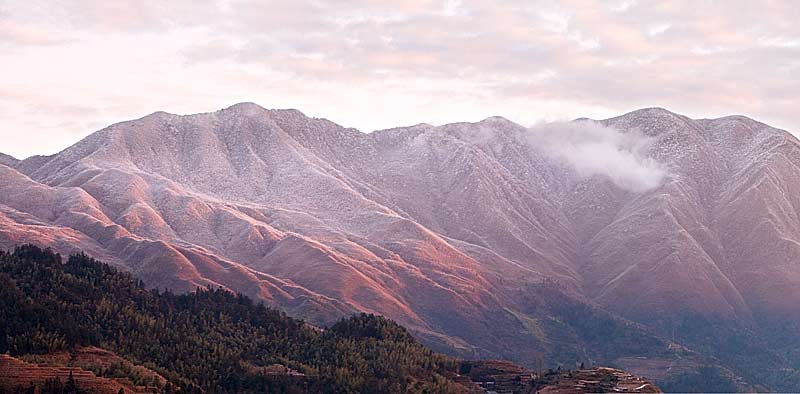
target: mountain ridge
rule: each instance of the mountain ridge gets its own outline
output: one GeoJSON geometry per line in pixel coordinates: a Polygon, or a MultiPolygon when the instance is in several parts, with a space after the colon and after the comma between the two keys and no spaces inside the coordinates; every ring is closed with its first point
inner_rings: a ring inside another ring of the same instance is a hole
{"type": "MultiPolygon", "coordinates": [[[[322,322],[354,310],[385,314],[410,328],[438,350],[455,349],[460,354],[499,355],[529,364],[595,358],[621,359],[637,353],[632,348],[604,353],[587,346],[575,326],[546,323],[565,311],[529,306],[535,297],[559,299],[561,292],[582,303],[608,310],[623,321],[638,322],[647,330],[620,325],[632,335],[666,337],[688,317],[696,314],[742,327],[797,311],[787,300],[800,293],[800,273],[783,263],[800,252],[784,239],[800,239],[792,190],[800,183],[800,143],[786,132],[740,116],[696,120],[658,108],[643,109],[605,120],[566,124],[551,135],[499,118],[440,126],[418,125],[364,133],[291,110],[268,110],[252,103],[241,103],[216,112],[185,116],[159,113],[109,126],[55,155],[25,159],[4,174],[7,184],[0,187],[0,244],[36,241],[62,249],[79,248],[131,270],[154,285],[184,290],[208,283],[227,287],[287,309],[291,314],[322,322]],[[611,147],[639,160],[653,160],[665,175],[655,187],[642,191],[627,190],[606,173],[579,174],[575,166],[598,153],[551,157],[551,151],[585,147],[587,142],[611,147]],[[552,294],[538,292],[530,286],[551,279],[560,285],[552,294]],[[742,230],[758,226],[770,235],[766,239],[742,230]],[[42,196],[43,204],[30,204],[32,192],[42,196]],[[748,275],[781,280],[748,280],[748,275]],[[135,257],[144,264],[126,266],[135,257]],[[519,349],[540,349],[526,355],[519,349]]],[[[650,349],[643,354],[677,357],[650,349]]]]}
{"type": "Polygon", "coordinates": [[[19,162],[19,160],[10,155],[5,154],[1,152],[0,153],[0,165],[13,166],[17,163],[19,162]]]}

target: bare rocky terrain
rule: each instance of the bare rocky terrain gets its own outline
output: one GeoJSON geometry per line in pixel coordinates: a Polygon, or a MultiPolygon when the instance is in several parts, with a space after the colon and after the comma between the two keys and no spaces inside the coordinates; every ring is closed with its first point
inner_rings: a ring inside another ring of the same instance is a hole
{"type": "Polygon", "coordinates": [[[507,358],[534,368],[583,362],[622,365],[633,373],[647,372],[647,365],[673,365],[672,376],[687,373],[698,365],[714,365],[748,382],[786,390],[796,386],[800,349],[796,348],[800,291],[800,142],[789,133],[742,116],[695,120],[658,108],[642,109],[609,120],[569,122],[562,133],[547,137],[502,118],[439,126],[421,125],[364,133],[291,110],[268,110],[247,102],[217,112],[184,116],[160,112],[100,130],[58,154],[24,159],[0,158],[0,246],[32,242],[66,252],[78,250],[131,271],[153,286],[181,291],[200,286],[221,286],[249,295],[316,323],[325,323],[358,310],[382,314],[403,324],[435,349],[467,357],[507,358]],[[617,156],[621,165],[597,159],[617,156]],[[595,130],[610,137],[593,141],[595,130]],[[595,149],[611,146],[611,156],[595,149]]]}

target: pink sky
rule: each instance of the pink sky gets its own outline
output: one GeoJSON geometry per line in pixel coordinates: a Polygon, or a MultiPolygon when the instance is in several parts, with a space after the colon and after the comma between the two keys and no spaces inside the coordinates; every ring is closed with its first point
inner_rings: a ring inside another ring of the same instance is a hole
{"type": "Polygon", "coordinates": [[[292,108],[365,131],[424,122],[435,124],[476,120],[497,114],[523,124],[583,117],[608,117],[642,107],[659,106],[694,117],[714,117],[740,113],[791,131],[800,131],[800,120],[795,113],[800,106],[800,7],[793,1],[590,2],[586,1],[408,1],[399,6],[392,1],[219,1],[200,6],[194,1],[74,1],[0,0],[0,151],[19,157],[56,152],[105,125],[159,111],[190,113],[211,111],[248,100],[269,108],[292,108]]]}

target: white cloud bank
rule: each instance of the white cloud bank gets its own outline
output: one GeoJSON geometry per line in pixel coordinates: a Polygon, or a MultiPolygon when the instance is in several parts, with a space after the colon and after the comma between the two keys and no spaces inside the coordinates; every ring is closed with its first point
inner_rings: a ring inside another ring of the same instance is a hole
{"type": "Polygon", "coordinates": [[[666,168],[647,153],[655,140],[635,131],[624,133],[613,128],[607,127],[593,121],[575,121],[542,124],[531,128],[526,136],[531,145],[553,159],[563,161],[582,178],[599,175],[608,177],[613,183],[622,188],[634,192],[644,192],[661,185],[667,175],[666,168]]]}
{"type": "Polygon", "coordinates": [[[492,1],[390,0],[225,0],[202,2],[187,0],[0,0],[0,151],[22,158],[32,154],[49,154],[106,125],[161,110],[184,114],[217,110],[238,102],[251,101],[269,108],[293,108],[367,131],[407,124],[476,121],[496,114],[522,124],[580,117],[602,119],[644,107],[660,106],[696,119],[741,114],[799,133],[800,81],[800,8],[795,1],[676,1],[502,0],[492,1]]]}

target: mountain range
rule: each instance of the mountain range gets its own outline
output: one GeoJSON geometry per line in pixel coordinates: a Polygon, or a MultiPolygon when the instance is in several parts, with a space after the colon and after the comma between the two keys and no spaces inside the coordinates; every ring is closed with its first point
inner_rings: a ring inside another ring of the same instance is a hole
{"type": "Polygon", "coordinates": [[[401,323],[433,349],[463,357],[504,358],[535,368],[585,363],[611,365],[663,382],[677,382],[710,365],[741,388],[800,390],[800,306],[800,143],[792,134],[742,116],[697,120],[654,107],[603,120],[582,120],[527,128],[500,117],[436,126],[424,124],[365,133],[291,110],[270,110],[245,102],[216,112],[184,116],[161,112],[109,126],[54,155],[19,160],[0,154],[0,247],[34,243],[67,253],[79,250],[131,272],[152,286],[180,291],[209,286],[235,290],[315,323],[326,324],[357,311],[381,314],[401,323]]]}

